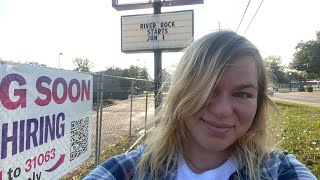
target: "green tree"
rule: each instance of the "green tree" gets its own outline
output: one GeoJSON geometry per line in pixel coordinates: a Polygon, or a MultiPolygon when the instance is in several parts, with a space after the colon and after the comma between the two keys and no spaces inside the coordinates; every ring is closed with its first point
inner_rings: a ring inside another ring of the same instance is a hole
{"type": "Polygon", "coordinates": [[[74,69],[75,71],[84,72],[90,72],[90,70],[93,66],[93,64],[89,59],[85,58],[86,59],[79,58],[75,58],[73,61],[73,63],[76,68],[74,69]]]}
{"type": "MultiPolygon", "coordinates": [[[[140,68],[139,66],[135,66],[131,65],[129,69],[124,69],[121,76],[126,77],[137,79],[144,79],[148,80],[149,75],[146,68],[140,68]]],[[[139,92],[141,92],[145,89],[146,83],[145,81],[139,80],[135,80],[133,83],[134,88],[139,92]]],[[[127,87],[129,84],[129,82],[127,80],[123,80],[121,84],[122,87],[127,87]]],[[[131,86],[131,82],[130,82],[130,86],[131,86]]]]}
{"type": "Polygon", "coordinates": [[[130,77],[129,69],[125,69],[122,71],[122,75],[120,76],[125,77],[130,77]]]}
{"type": "Polygon", "coordinates": [[[115,76],[117,76],[121,77],[123,74],[123,72],[124,70],[118,67],[114,67],[114,66],[112,67],[107,67],[105,71],[103,71],[103,74],[115,76]]]}
{"type": "Polygon", "coordinates": [[[281,65],[282,61],[282,58],[279,56],[268,56],[268,57],[264,59],[266,67],[273,77],[275,81],[275,82],[282,83],[288,83],[289,81],[286,77],[284,71],[284,67],[285,66],[281,65]]]}
{"type": "Polygon", "coordinates": [[[292,70],[288,71],[285,73],[286,79],[287,79],[292,82],[293,81],[297,81],[301,80],[302,76],[301,77],[301,73],[294,71],[290,71],[292,70]]]}
{"type": "Polygon", "coordinates": [[[135,66],[131,65],[129,69],[125,69],[123,70],[127,72],[123,73],[123,77],[127,77],[139,79],[148,79],[149,75],[146,68],[142,68],[138,66],[135,66]]]}
{"type": "Polygon", "coordinates": [[[149,79],[149,75],[146,68],[144,67],[145,68],[141,68],[139,72],[139,77],[142,79],[149,79]]]}
{"type": "Polygon", "coordinates": [[[305,78],[313,79],[318,78],[320,78],[320,31],[316,33],[317,38],[315,39],[317,40],[312,40],[305,42],[299,42],[296,47],[296,51],[294,54],[294,58],[290,65],[291,68],[303,72],[305,78]]]}
{"type": "Polygon", "coordinates": [[[139,78],[139,75],[140,67],[131,65],[129,69],[129,77],[134,78],[139,78]]]}

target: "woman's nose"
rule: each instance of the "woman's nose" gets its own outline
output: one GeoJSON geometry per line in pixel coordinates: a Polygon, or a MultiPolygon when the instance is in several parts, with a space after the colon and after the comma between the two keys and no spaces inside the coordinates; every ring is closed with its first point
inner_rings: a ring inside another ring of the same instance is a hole
{"type": "Polygon", "coordinates": [[[217,118],[222,118],[230,116],[233,112],[233,108],[232,97],[229,97],[225,94],[221,93],[216,95],[210,99],[209,103],[207,107],[211,113],[212,112],[217,118]]]}

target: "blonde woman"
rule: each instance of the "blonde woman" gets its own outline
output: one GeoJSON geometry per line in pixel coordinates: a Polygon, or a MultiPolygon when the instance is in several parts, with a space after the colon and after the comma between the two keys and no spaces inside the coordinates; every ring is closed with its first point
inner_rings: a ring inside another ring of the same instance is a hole
{"type": "Polygon", "coordinates": [[[256,47],[245,38],[230,31],[219,31],[205,36],[194,42],[191,46],[187,48],[184,55],[181,59],[173,76],[169,90],[158,115],[160,122],[144,144],[140,146],[134,151],[110,158],[85,177],[85,179],[131,179],[156,180],[215,179],[223,180],[242,179],[277,179],[281,180],[296,179],[317,179],[304,165],[297,161],[293,155],[274,150],[268,135],[268,109],[274,105],[269,98],[267,89],[268,85],[266,71],[260,54],[256,47]]]}

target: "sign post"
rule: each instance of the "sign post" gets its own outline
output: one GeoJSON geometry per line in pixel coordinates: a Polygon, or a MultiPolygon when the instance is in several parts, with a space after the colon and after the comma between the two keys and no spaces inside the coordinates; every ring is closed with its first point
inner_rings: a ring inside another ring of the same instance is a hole
{"type": "MultiPolygon", "coordinates": [[[[162,73],[161,75],[162,67],[162,52],[160,49],[156,49],[155,51],[154,49],[154,86],[155,104],[155,109],[157,109],[161,103],[162,102],[162,98],[160,93],[159,92],[159,88],[161,87],[162,81],[162,73]]],[[[153,4],[154,14],[161,14],[161,2],[156,2],[154,3],[153,4]]]]}
{"type": "Polygon", "coordinates": [[[120,5],[117,0],[112,0],[113,7],[118,10],[129,10],[147,8],[153,7],[154,11],[154,14],[121,16],[121,51],[125,53],[141,53],[148,52],[146,53],[154,52],[154,75],[155,91],[154,89],[155,97],[155,109],[161,104],[162,99],[159,90],[161,86],[162,80],[161,70],[162,72],[162,52],[177,52],[182,50],[194,41],[193,12],[193,10],[182,11],[163,13],[161,13],[161,8],[169,6],[177,6],[195,4],[203,4],[203,0],[161,0],[149,1],[149,3],[124,4],[120,5]]]}

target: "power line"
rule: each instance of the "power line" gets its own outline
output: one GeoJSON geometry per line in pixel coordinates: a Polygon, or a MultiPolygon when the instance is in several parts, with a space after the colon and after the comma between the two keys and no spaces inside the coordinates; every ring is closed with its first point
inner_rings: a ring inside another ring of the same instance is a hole
{"type": "Polygon", "coordinates": [[[262,0],[258,8],[250,22],[245,31],[243,35],[246,33],[252,22],[259,10],[261,6],[264,1],[265,0],[262,0]]]}
{"type": "Polygon", "coordinates": [[[241,20],[236,31],[237,33],[238,31],[238,30],[246,13],[249,5],[251,1],[252,0],[249,0],[249,1],[243,15],[241,20]]]}

